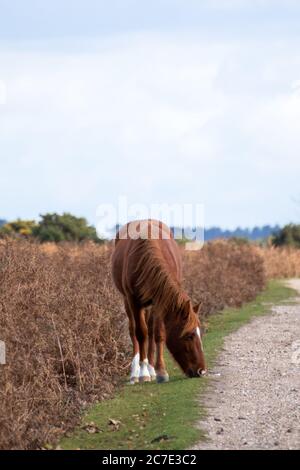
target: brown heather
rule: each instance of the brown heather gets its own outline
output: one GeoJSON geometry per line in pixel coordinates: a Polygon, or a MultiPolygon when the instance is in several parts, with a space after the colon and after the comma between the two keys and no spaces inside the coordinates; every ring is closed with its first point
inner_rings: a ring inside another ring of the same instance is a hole
{"type": "Polygon", "coordinates": [[[219,240],[204,245],[203,249],[199,251],[185,252],[184,261],[185,287],[193,300],[201,303],[201,307],[200,314],[204,317],[222,309],[227,306],[239,307],[245,302],[252,300],[262,290],[265,285],[265,272],[262,258],[257,253],[255,248],[247,244],[238,244],[234,242],[219,240]]]}
{"type": "Polygon", "coordinates": [[[266,271],[267,279],[278,278],[291,278],[300,277],[300,249],[294,248],[280,248],[270,247],[268,248],[257,248],[258,254],[263,257],[266,271]]]}
{"type": "MultiPolygon", "coordinates": [[[[130,360],[127,319],[124,313],[121,300],[113,286],[110,274],[111,247],[104,248],[90,244],[81,246],[67,245],[58,246],[40,245],[26,241],[0,240],[0,340],[5,341],[7,352],[7,364],[0,366],[0,449],[38,448],[55,441],[78,421],[81,410],[92,401],[104,399],[112,395],[120,378],[127,374],[130,360]]],[[[199,252],[184,252],[185,287],[195,302],[201,301],[201,315],[206,316],[226,306],[237,306],[254,298],[265,285],[263,261],[256,248],[250,246],[221,241],[208,244],[199,252]]]]}
{"type": "Polygon", "coordinates": [[[8,241],[0,245],[0,339],[6,343],[6,366],[0,366],[0,448],[38,448],[46,442],[50,442],[75,423],[80,409],[85,403],[104,398],[111,394],[121,372],[128,366],[129,358],[127,346],[127,323],[119,297],[112,287],[109,271],[109,253],[94,245],[83,246],[80,251],[72,246],[61,246],[49,253],[38,245],[27,242],[8,241]]]}

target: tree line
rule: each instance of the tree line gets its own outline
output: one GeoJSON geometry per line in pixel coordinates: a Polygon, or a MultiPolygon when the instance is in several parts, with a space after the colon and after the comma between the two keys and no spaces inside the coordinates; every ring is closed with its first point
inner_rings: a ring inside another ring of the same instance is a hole
{"type": "Polygon", "coordinates": [[[86,219],[82,217],[77,217],[69,213],[64,213],[60,215],[56,213],[48,213],[41,216],[41,220],[37,222],[33,220],[24,220],[18,219],[15,221],[5,223],[0,226],[0,238],[8,237],[21,238],[36,239],[42,242],[54,242],[56,243],[65,241],[80,242],[87,240],[90,240],[100,244],[103,240],[98,237],[95,227],[89,225],[86,219]]]}
{"type": "MultiPolygon", "coordinates": [[[[97,243],[101,243],[105,241],[98,237],[95,227],[88,224],[87,220],[83,217],[77,217],[69,213],[58,214],[56,213],[48,213],[41,216],[40,221],[18,219],[9,223],[0,218],[0,238],[8,237],[36,239],[42,242],[54,242],[56,243],[65,241],[80,242],[87,240],[93,241],[97,243]]],[[[221,238],[229,238],[237,240],[242,240],[259,241],[268,239],[275,246],[286,246],[300,248],[300,225],[294,224],[289,224],[281,228],[278,226],[272,227],[268,225],[251,229],[244,229],[238,228],[232,231],[228,230],[223,230],[218,227],[213,227],[205,230],[205,241],[221,238]]]]}

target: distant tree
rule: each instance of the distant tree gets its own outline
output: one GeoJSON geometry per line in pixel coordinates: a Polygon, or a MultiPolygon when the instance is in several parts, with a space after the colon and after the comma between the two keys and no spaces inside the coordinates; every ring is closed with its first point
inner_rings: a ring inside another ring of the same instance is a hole
{"type": "Polygon", "coordinates": [[[1,227],[6,224],[6,220],[2,219],[0,219],[0,227],[1,227]]]}
{"type": "Polygon", "coordinates": [[[16,221],[10,222],[5,223],[0,229],[0,237],[6,237],[4,236],[15,237],[24,237],[28,238],[32,236],[34,230],[37,225],[35,221],[33,220],[25,220],[17,219],[16,221]]]}
{"type": "Polygon", "coordinates": [[[278,231],[281,228],[277,226],[273,227],[269,226],[262,227],[254,227],[253,229],[245,228],[245,229],[238,227],[233,230],[223,230],[218,227],[213,227],[205,230],[205,241],[213,240],[219,238],[230,238],[234,237],[239,238],[243,238],[255,241],[266,239],[278,231]]]}
{"type": "Polygon", "coordinates": [[[278,233],[274,235],[272,242],[274,246],[288,246],[293,247],[300,248],[300,225],[293,224],[289,224],[282,228],[278,233]]]}
{"type": "Polygon", "coordinates": [[[61,215],[54,213],[49,213],[41,216],[41,220],[38,225],[34,229],[33,234],[42,242],[52,242],[71,241],[80,242],[86,240],[91,240],[95,242],[101,242],[103,241],[97,237],[96,229],[92,226],[88,225],[86,218],[77,217],[69,213],[64,213],[61,215]]]}
{"type": "Polygon", "coordinates": [[[12,222],[6,223],[0,228],[0,237],[8,236],[17,237],[25,237],[27,238],[32,236],[33,232],[37,225],[35,221],[31,220],[26,220],[16,219],[18,220],[12,222]]]}

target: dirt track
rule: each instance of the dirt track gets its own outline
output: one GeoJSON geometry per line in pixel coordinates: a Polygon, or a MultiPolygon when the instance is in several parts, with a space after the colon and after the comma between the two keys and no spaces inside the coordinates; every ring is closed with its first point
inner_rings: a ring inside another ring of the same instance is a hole
{"type": "MultiPolygon", "coordinates": [[[[277,306],[272,308],[273,314],[256,319],[226,338],[225,343],[214,372],[222,374],[213,379],[204,400],[208,413],[207,418],[199,423],[200,428],[207,432],[208,442],[202,442],[194,448],[201,449],[300,449],[300,298],[296,298],[298,304],[287,306],[277,306]]],[[[300,279],[289,281],[289,285],[300,292],[300,279]]]]}

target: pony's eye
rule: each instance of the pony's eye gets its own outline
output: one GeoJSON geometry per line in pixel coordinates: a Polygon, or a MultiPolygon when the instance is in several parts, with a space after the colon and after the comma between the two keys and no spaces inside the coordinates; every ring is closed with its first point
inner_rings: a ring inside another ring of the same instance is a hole
{"type": "Polygon", "coordinates": [[[185,338],[188,342],[189,341],[193,340],[193,339],[195,335],[194,333],[189,333],[191,334],[187,334],[185,338]]]}

